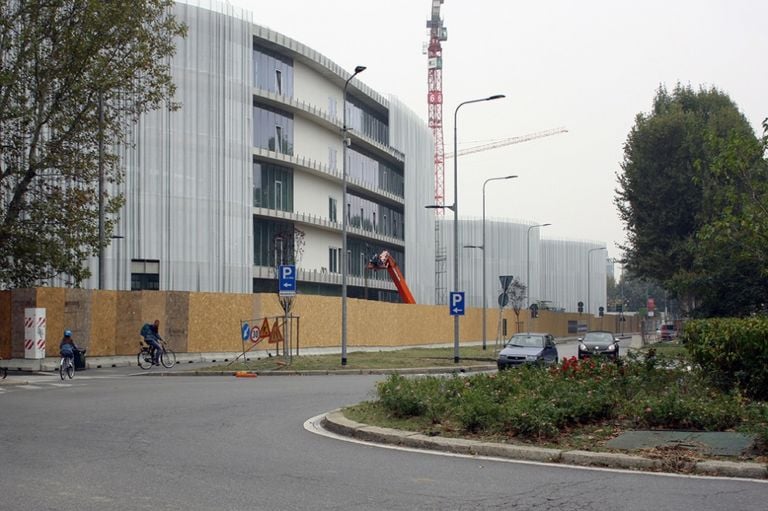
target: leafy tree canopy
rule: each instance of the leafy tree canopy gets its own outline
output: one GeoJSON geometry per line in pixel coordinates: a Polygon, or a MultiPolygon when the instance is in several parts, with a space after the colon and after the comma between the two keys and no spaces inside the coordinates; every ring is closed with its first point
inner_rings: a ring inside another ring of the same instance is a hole
{"type": "MultiPolygon", "coordinates": [[[[83,263],[99,250],[99,177],[101,173],[108,185],[122,180],[115,148],[127,145],[129,129],[141,114],[162,107],[175,108],[170,101],[174,92],[168,61],[175,51],[174,38],[184,36],[187,28],[177,22],[170,12],[172,0],[115,0],[100,2],[84,0],[0,0],[0,262],[0,287],[24,287],[64,273],[78,283],[90,275],[83,263]]],[[[111,217],[121,206],[122,197],[105,193],[106,233],[112,232],[111,217]]]]}
{"type": "Polygon", "coordinates": [[[768,301],[768,265],[761,249],[768,240],[768,216],[766,212],[768,173],[764,154],[766,138],[758,139],[746,119],[726,94],[714,88],[694,90],[678,84],[671,94],[663,87],[658,90],[650,113],[638,115],[625,144],[615,201],[627,233],[627,241],[623,247],[629,271],[640,278],[658,281],[663,287],[679,297],[688,312],[703,315],[739,315],[762,309],[768,301]]]}

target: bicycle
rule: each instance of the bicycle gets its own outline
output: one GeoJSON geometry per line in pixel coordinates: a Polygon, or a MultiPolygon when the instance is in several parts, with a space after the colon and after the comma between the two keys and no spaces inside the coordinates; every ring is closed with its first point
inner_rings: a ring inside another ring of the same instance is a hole
{"type": "Polygon", "coordinates": [[[59,367],[59,373],[62,380],[65,380],[65,376],[72,380],[75,370],[73,358],[72,356],[62,356],[59,367]]]}
{"type": "MultiPolygon", "coordinates": [[[[159,356],[159,360],[163,367],[168,368],[172,368],[176,363],[176,355],[174,351],[168,347],[164,340],[158,339],[161,349],[159,356]]],[[[150,368],[153,364],[153,348],[143,343],[140,344],[141,348],[137,355],[137,363],[139,367],[145,370],[150,368]]]]}

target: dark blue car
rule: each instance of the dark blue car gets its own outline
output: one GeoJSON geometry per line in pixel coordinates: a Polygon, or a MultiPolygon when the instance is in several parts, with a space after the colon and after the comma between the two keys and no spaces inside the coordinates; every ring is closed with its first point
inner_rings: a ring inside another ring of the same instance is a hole
{"type": "Polygon", "coordinates": [[[553,335],[546,333],[520,333],[512,336],[506,344],[500,353],[497,362],[498,369],[500,370],[525,364],[555,364],[558,360],[558,353],[553,335]]]}

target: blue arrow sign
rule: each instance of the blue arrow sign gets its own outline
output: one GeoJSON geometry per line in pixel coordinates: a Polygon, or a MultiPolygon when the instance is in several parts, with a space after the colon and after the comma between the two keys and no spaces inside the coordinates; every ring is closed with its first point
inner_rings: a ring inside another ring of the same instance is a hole
{"type": "Polygon", "coordinates": [[[245,341],[249,340],[251,331],[250,332],[250,327],[247,322],[242,325],[241,332],[242,340],[245,341]]]}
{"type": "Polygon", "coordinates": [[[279,296],[294,296],[296,293],[296,270],[295,265],[279,265],[279,296]]]}
{"type": "Polygon", "coordinates": [[[450,316],[465,315],[465,292],[450,292],[449,302],[450,316]]]}

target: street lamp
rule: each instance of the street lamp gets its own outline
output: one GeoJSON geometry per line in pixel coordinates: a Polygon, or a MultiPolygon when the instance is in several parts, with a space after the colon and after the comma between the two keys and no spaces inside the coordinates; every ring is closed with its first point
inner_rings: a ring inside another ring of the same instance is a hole
{"type": "Polygon", "coordinates": [[[553,225],[550,223],[545,223],[529,226],[527,233],[527,275],[526,286],[527,306],[530,308],[530,258],[530,234],[532,229],[542,227],[553,225]]]}
{"type": "Polygon", "coordinates": [[[341,360],[341,366],[346,366],[347,362],[346,351],[347,353],[347,278],[348,268],[347,245],[347,217],[348,213],[347,202],[347,160],[346,156],[349,140],[347,137],[347,114],[346,110],[347,96],[347,89],[350,82],[354,77],[365,70],[365,66],[358,65],[354,68],[354,72],[346,81],[343,88],[343,113],[342,136],[342,248],[342,335],[341,360]]]}
{"type": "Polygon", "coordinates": [[[591,304],[590,302],[591,298],[591,291],[590,268],[590,257],[592,252],[603,250],[607,250],[607,247],[601,247],[588,250],[587,265],[588,294],[587,301],[587,314],[590,314],[591,308],[591,304]]]}
{"type": "MultiPolygon", "coordinates": [[[[454,237],[453,241],[454,265],[454,292],[458,292],[459,284],[458,228],[458,161],[457,136],[457,120],[459,109],[466,104],[476,103],[505,98],[501,93],[483,98],[475,99],[462,102],[456,108],[454,114],[454,201],[452,208],[454,215],[454,237]]],[[[454,363],[458,364],[460,359],[459,356],[459,315],[454,315],[454,363]]]]}
{"type": "MultiPolygon", "coordinates": [[[[486,320],[487,314],[486,277],[486,220],[486,200],[485,189],[488,182],[498,180],[506,180],[519,177],[516,175],[509,175],[508,176],[489,178],[484,181],[482,189],[482,246],[480,247],[482,250],[482,293],[483,297],[482,332],[482,349],[486,350],[487,329],[486,320]]],[[[456,158],[456,153],[454,153],[454,158],[456,158]]]]}

